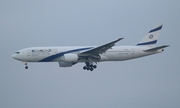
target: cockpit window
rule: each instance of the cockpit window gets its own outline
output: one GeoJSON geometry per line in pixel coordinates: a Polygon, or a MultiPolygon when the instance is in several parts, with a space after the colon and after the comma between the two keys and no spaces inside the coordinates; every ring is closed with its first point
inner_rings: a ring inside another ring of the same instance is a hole
{"type": "Polygon", "coordinates": [[[15,52],[15,54],[19,54],[21,52],[15,52]]]}

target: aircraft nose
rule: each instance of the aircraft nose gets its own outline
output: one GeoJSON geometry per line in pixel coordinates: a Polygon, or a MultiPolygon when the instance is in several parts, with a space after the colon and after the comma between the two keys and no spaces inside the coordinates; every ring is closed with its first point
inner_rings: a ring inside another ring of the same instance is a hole
{"type": "Polygon", "coordinates": [[[17,57],[15,53],[14,55],[13,53],[12,58],[17,59],[17,57]]]}
{"type": "Polygon", "coordinates": [[[12,58],[16,57],[15,56],[15,54],[12,54],[12,58]]]}

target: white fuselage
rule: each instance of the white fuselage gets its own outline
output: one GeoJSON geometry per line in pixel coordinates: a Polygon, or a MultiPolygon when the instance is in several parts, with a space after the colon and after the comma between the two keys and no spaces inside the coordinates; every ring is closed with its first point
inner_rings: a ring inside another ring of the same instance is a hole
{"type": "MultiPolygon", "coordinates": [[[[75,46],[71,47],[35,47],[23,49],[18,51],[14,54],[11,56],[14,58],[21,61],[26,62],[59,62],[64,61],[63,56],[70,53],[73,54],[77,54],[93,48],[95,47],[93,46],[75,46]]],[[[105,61],[120,61],[132,59],[141,57],[149,55],[158,53],[163,51],[164,50],[160,50],[152,52],[147,52],[143,51],[149,49],[149,47],[145,46],[115,46],[108,50],[104,53],[100,54],[100,59],[98,62],[105,61]]],[[[83,59],[79,60],[76,62],[86,62],[89,60],[83,59]]],[[[92,62],[96,62],[98,61],[93,61],[93,59],[92,58],[92,62]]]]}

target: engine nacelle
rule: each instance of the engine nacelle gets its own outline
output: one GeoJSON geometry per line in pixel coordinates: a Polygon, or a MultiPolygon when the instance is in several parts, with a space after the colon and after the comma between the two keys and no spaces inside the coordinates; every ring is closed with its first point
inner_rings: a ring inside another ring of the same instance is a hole
{"type": "Polygon", "coordinates": [[[77,62],[78,60],[78,55],[76,54],[64,54],[63,59],[63,61],[68,62],[72,62],[70,63],[74,62],[77,62]]]}
{"type": "Polygon", "coordinates": [[[62,67],[71,67],[73,64],[74,63],[66,62],[59,62],[59,66],[62,67]]]}

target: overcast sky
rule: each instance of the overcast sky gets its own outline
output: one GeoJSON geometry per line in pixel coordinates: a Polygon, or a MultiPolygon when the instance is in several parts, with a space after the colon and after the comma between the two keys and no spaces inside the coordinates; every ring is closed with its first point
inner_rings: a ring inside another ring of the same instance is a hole
{"type": "Polygon", "coordinates": [[[1,0],[0,3],[0,58],[0,108],[180,108],[180,68],[179,64],[180,44],[180,0],[87,0],[20,0],[1,0]],[[27,47],[38,46],[70,46],[101,45],[121,37],[125,38],[115,45],[136,45],[149,30],[159,23],[164,23],[157,45],[170,45],[164,52],[159,54],[127,61],[119,62],[107,62],[99,63],[97,69],[92,72],[83,70],[84,63],[77,64],[70,68],[60,68],[57,63],[28,63],[29,69],[25,70],[22,63],[11,58],[11,55],[16,51],[27,47]]]}

